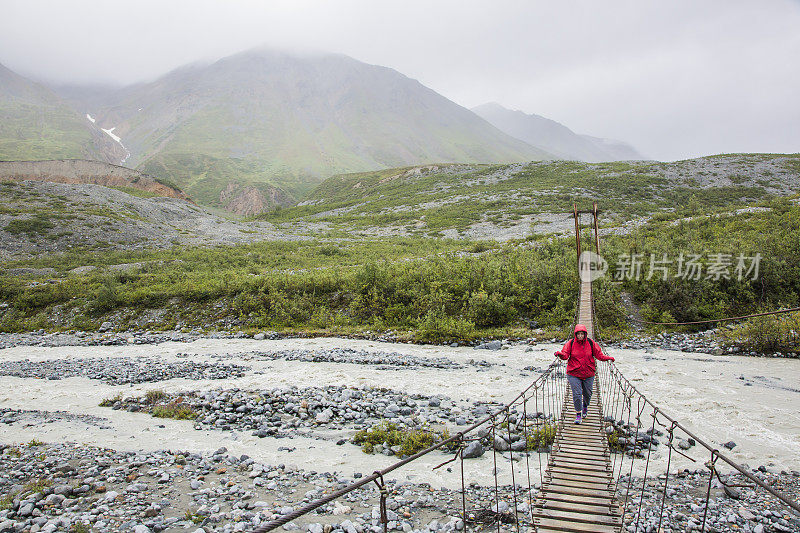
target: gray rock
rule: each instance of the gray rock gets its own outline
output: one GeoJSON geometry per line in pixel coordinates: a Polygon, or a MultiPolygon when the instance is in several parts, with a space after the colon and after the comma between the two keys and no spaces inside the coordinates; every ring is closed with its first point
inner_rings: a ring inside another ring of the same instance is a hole
{"type": "Polygon", "coordinates": [[[59,495],[69,496],[72,492],[72,487],[68,485],[58,485],[53,489],[53,493],[59,495]]]}
{"type": "Polygon", "coordinates": [[[346,533],[358,533],[358,530],[354,524],[349,520],[344,520],[340,525],[341,529],[346,533]]]}
{"type": "Polygon", "coordinates": [[[512,443],[510,447],[511,451],[523,451],[526,449],[527,445],[526,441],[523,439],[516,441],[512,443]]]}
{"type": "Polygon", "coordinates": [[[476,440],[469,443],[465,448],[463,452],[463,458],[476,458],[482,456],[485,452],[484,448],[480,442],[476,440]]]}
{"type": "Polygon", "coordinates": [[[24,517],[30,516],[32,514],[34,507],[34,506],[31,502],[20,507],[18,511],[18,515],[24,517]]]}
{"type": "Polygon", "coordinates": [[[510,447],[509,443],[505,439],[498,435],[495,435],[493,444],[495,451],[509,451],[510,447]]]}
{"type": "Polygon", "coordinates": [[[736,500],[740,499],[741,495],[739,491],[734,487],[723,486],[724,493],[730,498],[736,500]]]}
{"type": "Polygon", "coordinates": [[[48,267],[46,268],[15,268],[7,269],[6,271],[9,276],[18,277],[39,277],[54,276],[57,271],[53,268],[48,267]]]}
{"type": "Polygon", "coordinates": [[[741,518],[746,521],[753,520],[756,518],[754,514],[747,510],[745,507],[741,506],[738,510],[738,513],[741,518]]]}
{"type": "Polygon", "coordinates": [[[329,408],[321,412],[316,415],[315,420],[319,423],[326,423],[330,422],[334,415],[333,411],[329,408]]]}
{"type": "Polygon", "coordinates": [[[502,349],[502,341],[496,340],[477,345],[474,349],[484,349],[497,351],[502,349]]]}
{"type": "Polygon", "coordinates": [[[498,502],[500,503],[493,503],[491,506],[491,510],[496,513],[504,513],[508,511],[509,509],[509,504],[502,500],[498,502]]]}

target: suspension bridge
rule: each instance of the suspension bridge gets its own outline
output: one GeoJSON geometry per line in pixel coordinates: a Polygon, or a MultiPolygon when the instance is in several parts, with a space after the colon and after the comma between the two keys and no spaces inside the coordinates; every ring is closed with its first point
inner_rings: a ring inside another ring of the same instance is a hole
{"type": "MultiPolygon", "coordinates": [[[[712,485],[733,489],[740,487],[761,492],[800,516],[800,505],[797,500],[779,491],[699,437],[678,421],[669,416],[635,387],[612,362],[598,362],[593,396],[586,416],[580,425],[572,423],[572,399],[563,361],[557,358],[531,384],[505,405],[471,426],[419,452],[257,528],[255,533],[265,533],[285,525],[343,496],[374,483],[377,489],[382,531],[388,532],[387,504],[388,492],[384,476],[434,451],[457,449],[455,456],[434,468],[457,462],[460,466],[461,492],[459,514],[467,531],[525,531],[575,533],[615,533],[623,531],[660,531],[671,523],[665,509],[668,488],[677,473],[671,471],[673,453],[704,466],[708,478],[698,531],[709,531],[708,515],[712,485]],[[523,439],[526,445],[523,452],[526,475],[517,480],[513,447],[505,452],[510,466],[511,486],[501,488],[498,478],[498,449],[491,445],[494,486],[494,504],[488,510],[469,498],[466,487],[464,450],[474,440],[496,442],[498,437],[510,442],[523,439]],[[667,456],[665,473],[657,477],[661,496],[657,511],[647,517],[643,506],[655,434],[666,435],[667,456]],[[694,441],[699,449],[690,455],[675,445],[680,437],[694,441]],[[745,482],[736,484],[719,472],[722,462],[745,482]],[[634,465],[638,462],[642,477],[634,477],[634,465]],[[508,511],[502,511],[501,500],[511,502],[508,511]],[[638,439],[643,427],[648,438],[638,439]]],[[[589,338],[597,340],[592,281],[591,255],[582,253],[580,217],[584,214],[592,216],[595,252],[600,253],[597,204],[589,211],[574,210],[579,287],[574,321],[586,325],[589,338]]]]}

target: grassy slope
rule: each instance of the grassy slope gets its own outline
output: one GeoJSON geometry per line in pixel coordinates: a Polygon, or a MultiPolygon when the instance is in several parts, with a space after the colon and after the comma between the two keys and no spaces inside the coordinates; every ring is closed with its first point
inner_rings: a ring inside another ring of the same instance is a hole
{"type": "Polygon", "coordinates": [[[23,77],[0,65],[0,160],[28,160],[82,158],[98,158],[92,135],[85,118],[70,108],[68,104],[47,88],[23,77]]]}
{"type": "Polygon", "coordinates": [[[373,112],[366,116],[339,116],[337,123],[315,124],[312,120],[304,121],[299,117],[282,113],[280,109],[259,107],[248,111],[247,115],[274,117],[276,124],[238,118],[239,110],[222,107],[204,108],[186,121],[163,148],[138,167],[147,173],[170,177],[200,203],[218,206],[220,190],[231,180],[246,185],[272,184],[296,198],[302,198],[331,174],[398,166],[412,162],[433,163],[442,160],[443,154],[451,161],[476,162],[494,159],[519,160],[521,156],[510,151],[497,153],[478,149],[468,134],[432,124],[423,139],[407,122],[401,123],[390,113],[373,112]],[[398,150],[397,139],[406,139],[410,144],[398,150]],[[231,125],[220,130],[222,123],[231,125]]]}
{"type": "MultiPolygon", "coordinates": [[[[735,170],[721,173],[719,186],[702,187],[699,182],[709,173],[704,170],[690,172],[685,168],[697,162],[656,163],[644,162],[587,163],[557,161],[529,163],[523,167],[507,165],[445,166],[433,172],[414,173],[405,168],[335,176],[325,181],[307,197],[308,204],[282,210],[262,217],[273,222],[288,222],[310,219],[338,224],[342,228],[376,226],[403,226],[411,232],[436,234],[440,230],[453,228],[462,230],[479,221],[491,221],[500,226],[509,225],[523,216],[539,213],[565,213],[571,211],[574,201],[587,208],[596,200],[605,211],[606,224],[619,222],[688,204],[699,210],[735,207],[768,197],[777,191],[775,178],[769,170],[743,177],[735,170]]],[[[756,163],[773,161],[787,173],[800,163],[800,157],[750,154],[737,157],[741,164],[754,170],[756,163]]],[[[695,161],[713,168],[713,157],[695,161]]]]}
{"type": "MultiPolygon", "coordinates": [[[[0,330],[24,330],[41,328],[95,328],[113,314],[121,324],[135,323],[148,309],[163,308],[167,310],[146,325],[152,328],[185,325],[327,331],[332,332],[410,330],[418,339],[466,339],[488,335],[530,335],[533,327],[564,328],[571,322],[576,288],[573,238],[565,238],[544,242],[516,241],[504,245],[435,239],[387,239],[333,244],[321,242],[269,242],[231,247],[193,248],[154,251],[102,252],[83,251],[6,263],[4,267],[56,268],[55,283],[34,284],[11,277],[0,277],[0,300],[9,303],[12,309],[0,318],[0,330]],[[84,265],[100,266],[160,260],[130,273],[101,269],[79,276],[66,275],[67,270],[84,265]]],[[[767,210],[733,216],[703,217],[683,222],[653,220],[630,235],[609,237],[602,246],[614,272],[616,254],[635,250],[647,254],[704,252],[762,254],[761,275],[758,281],[654,279],[619,283],[599,282],[596,291],[604,339],[625,331],[625,316],[619,302],[619,291],[625,289],[637,296],[646,319],[696,320],[741,314],[763,308],[797,305],[800,294],[800,275],[793,258],[800,253],[800,226],[791,222],[800,219],[800,207],[774,199],[767,210]]]]}
{"type": "Polygon", "coordinates": [[[92,155],[92,135],[79,116],[66,106],[56,105],[39,105],[3,100],[0,104],[0,160],[29,160],[86,158],[92,155]]]}
{"type": "MultiPolygon", "coordinates": [[[[227,327],[325,330],[331,332],[410,330],[418,339],[467,339],[485,335],[530,334],[533,326],[561,329],[571,322],[575,294],[574,241],[570,238],[512,241],[506,244],[413,238],[301,243],[269,242],[244,246],[102,253],[83,251],[5,263],[3,267],[55,267],[57,283],[33,284],[11,277],[0,277],[0,300],[11,305],[0,318],[0,329],[95,328],[113,314],[121,324],[135,323],[149,309],[167,309],[146,326],[173,328],[176,324],[227,327]],[[65,271],[83,265],[100,266],[154,260],[165,261],[130,273],[100,269],[81,276],[66,276],[65,271]]],[[[761,276],[757,281],[657,279],[598,284],[596,292],[604,336],[617,335],[626,328],[618,292],[624,288],[636,296],[646,320],[697,320],[742,314],[762,308],[797,305],[800,294],[800,273],[795,262],[800,250],[800,207],[782,197],[746,202],[753,191],[734,189],[732,197],[695,188],[695,201],[670,208],[628,234],[604,238],[603,251],[614,272],[618,255],[632,251],[674,257],[680,253],[707,253],[762,254],[761,276]],[[744,204],[761,208],[736,215],[733,210],[744,204]],[[718,214],[704,217],[704,202],[714,207],[718,214]]],[[[379,194],[368,188],[386,185],[401,188],[402,177],[378,185],[379,180],[398,174],[394,171],[340,177],[354,186],[341,193],[340,203],[365,195],[380,201],[379,194]]],[[[548,166],[536,184],[546,189],[560,186],[567,175],[589,187],[595,182],[567,163],[548,166]]],[[[627,200],[663,208],[670,194],[655,186],[652,198],[635,196],[627,200]]],[[[623,199],[624,183],[601,182],[609,198],[623,199]]],[[[433,186],[444,178],[437,176],[413,176],[412,183],[433,186]]],[[[748,179],[760,181],[764,191],[777,184],[758,174],[748,179]]],[[[612,168],[624,175],[640,167],[615,163],[612,168]]],[[[496,171],[498,167],[481,167],[472,171],[483,176],[496,171]]],[[[777,156],[747,156],[753,162],[771,161],[777,156]]],[[[778,159],[783,164],[796,170],[797,158],[778,159]]],[[[561,209],[559,203],[538,205],[543,209],[561,209]]],[[[517,179],[532,179],[527,172],[517,179]]],[[[393,192],[399,202],[402,191],[393,192]]]]}

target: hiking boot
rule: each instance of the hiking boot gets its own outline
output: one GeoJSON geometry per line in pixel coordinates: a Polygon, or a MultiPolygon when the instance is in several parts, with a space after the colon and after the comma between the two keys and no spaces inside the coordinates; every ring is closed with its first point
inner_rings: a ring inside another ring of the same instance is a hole
{"type": "Polygon", "coordinates": [[[586,418],[588,415],[588,410],[585,406],[582,412],[582,418],[586,418]]]}
{"type": "Polygon", "coordinates": [[[576,414],[575,422],[573,423],[577,424],[581,424],[582,418],[580,413],[576,414]]]}

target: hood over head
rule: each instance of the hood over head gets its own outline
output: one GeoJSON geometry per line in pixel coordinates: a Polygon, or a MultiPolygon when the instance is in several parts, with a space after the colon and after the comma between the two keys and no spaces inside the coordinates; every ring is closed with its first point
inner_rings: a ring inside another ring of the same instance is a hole
{"type": "Polygon", "coordinates": [[[588,332],[586,326],[582,324],[577,324],[574,330],[574,334],[576,334],[579,332],[583,332],[587,334],[587,339],[588,337],[588,332]]]}

